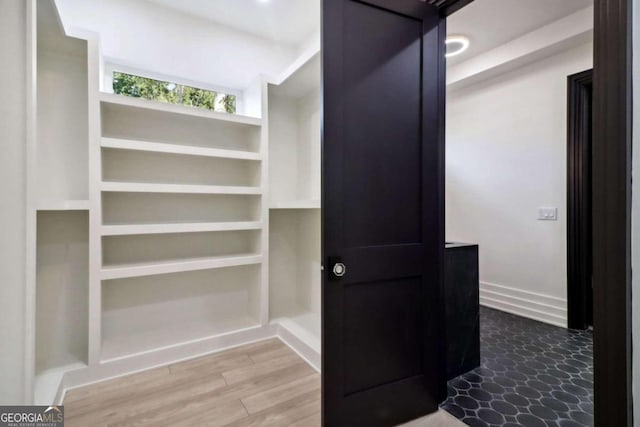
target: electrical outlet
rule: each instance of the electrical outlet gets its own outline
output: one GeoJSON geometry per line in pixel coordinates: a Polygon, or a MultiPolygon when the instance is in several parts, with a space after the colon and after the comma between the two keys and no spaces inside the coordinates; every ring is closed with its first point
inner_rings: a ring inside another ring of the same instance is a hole
{"type": "Polygon", "coordinates": [[[557,208],[551,207],[542,207],[538,208],[538,220],[557,221],[558,217],[558,212],[557,208]]]}

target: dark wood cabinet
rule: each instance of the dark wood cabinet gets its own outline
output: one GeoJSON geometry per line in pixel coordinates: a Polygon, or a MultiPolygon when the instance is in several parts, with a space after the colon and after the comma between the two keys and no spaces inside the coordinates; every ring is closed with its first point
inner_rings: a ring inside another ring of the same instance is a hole
{"type": "Polygon", "coordinates": [[[445,247],[445,270],[444,291],[446,320],[445,324],[446,336],[446,374],[448,380],[480,366],[479,284],[478,253],[478,244],[447,243],[445,247]]]}

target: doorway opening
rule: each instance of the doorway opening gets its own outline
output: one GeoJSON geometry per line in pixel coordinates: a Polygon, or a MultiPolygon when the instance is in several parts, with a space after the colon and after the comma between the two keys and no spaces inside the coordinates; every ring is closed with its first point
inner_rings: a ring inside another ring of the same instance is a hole
{"type": "MultiPolygon", "coordinates": [[[[593,333],[580,326],[578,331],[570,318],[575,301],[571,293],[577,282],[572,274],[578,245],[586,281],[590,276],[590,163],[589,146],[567,146],[567,78],[593,66],[593,1],[579,1],[543,6],[536,3],[477,0],[447,19],[448,36],[467,36],[471,43],[467,51],[447,59],[446,200],[446,240],[476,247],[477,295],[471,291],[472,284],[445,278],[445,292],[467,286],[470,290],[459,294],[480,300],[480,310],[472,314],[457,313],[457,318],[476,318],[480,346],[478,368],[449,378],[448,397],[442,407],[469,425],[565,425],[593,426],[593,333]],[[576,172],[576,155],[584,155],[585,169],[579,182],[566,180],[576,172]]],[[[580,111],[584,136],[589,137],[591,97],[585,92],[584,111],[580,111]]],[[[588,289],[581,289],[583,321],[587,322],[588,289]]],[[[447,330],[449,351],[460,334],[447,330]]],[[[445,263],[457,256],[450,247],[446,248],[445,263]]],[[[472,307],[459,296],[453,305],[472,307]]],[[[473,348],[465,348],[466,356],[474,354],[473,348]]]]}
{"type": "Polygon", "coordinates": [[[593,69],[570,75],[567,79],[567,233],[567,280],[568,326],[574,329],[582,329],[593,328],[593,294],[592,283],[593,263],[592,228],[592,115],[593,83],[593,69]]]}

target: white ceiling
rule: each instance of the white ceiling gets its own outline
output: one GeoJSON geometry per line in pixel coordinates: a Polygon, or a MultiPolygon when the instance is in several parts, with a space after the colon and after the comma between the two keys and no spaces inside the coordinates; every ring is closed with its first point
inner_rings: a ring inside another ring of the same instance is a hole
{"type": "Polygon", "coordinates": [[[303,44],[320,30],[320,0],[166,0],[148,0],[154,3],[161,5],[223,25],[237,29],[266,39],[296,47],[303,44]]]}
{"type": "Polygon", "coordinates": [[[593,5],[593,0],[476,0],[447,19],[447,33],[451,36],[460,34],[469,37],[471,43],[469,49],[458,56],[452,57],[447,60],[447,65],[454,65],[481,53],[488,51],[534,30],[564,17],[586,7],[593,5]]]}
{"type": "MultiPolygon", "coordinates": [[[[267,39],[271,41],[299,48],[320,31],[320,0],[147,0],[156,4],[267,39]]],[[[448,64],[453,65],[499,46],[509,41],[593,4],[593,0],[476,0],[450,17],[447,24],[448,34],[462,34],[470,38],[471,42],[470,48],[463,54],[449,59],[448,64]]]]}

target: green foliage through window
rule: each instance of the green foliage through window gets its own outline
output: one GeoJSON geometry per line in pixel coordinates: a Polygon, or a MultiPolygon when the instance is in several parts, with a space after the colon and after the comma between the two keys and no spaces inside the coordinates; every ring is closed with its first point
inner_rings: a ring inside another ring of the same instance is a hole
{"type": "Polygon", "coordinates": [[[114,93],[128,96],[145,98],[146,99],[207,109],[221,112],[232,113],[236,113],[236,96],[224,94],[209,90],[201,89],[189,86],[137,76],[120,72],[114,72],[113,77],[113,87],[114,93]]]}

